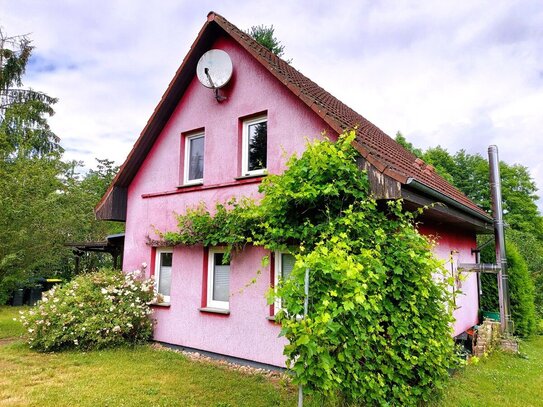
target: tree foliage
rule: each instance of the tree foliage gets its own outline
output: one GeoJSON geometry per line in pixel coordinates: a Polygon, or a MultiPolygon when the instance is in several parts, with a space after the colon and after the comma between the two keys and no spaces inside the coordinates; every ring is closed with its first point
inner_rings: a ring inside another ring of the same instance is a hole
{"type": "Polygon", "coordinates": [[[57,100],[43,93],[29,89],[22,88],[23,84],[22,80],[33,48],[27,36],[7,36],[0,29],[0,158],[27,157],[48,155],[52,153],[62,151],[59,143],[60,139],[52,132],[47,122],[47,118],[54,114],[52,106],[57,100]]]}
{"type": "MultiPolygon", "coordinates": [[[[117,169],[110,160],[98,160],[98,167],[81,177],[81,163],[63,161],[58,137],[52,132],[46,120],[53,112],[52,106],[57,100],[40,92],[23,88],[23,77],[33,48],[27,36],[8,37],[0,31],[0,304],[5,303],[11,291],[37,277],[47,277],[60,274],[69,277],[73,253],[64,244],[70,241],[102,240],[112,231],[119,231],[119,226],[96,221],[93,212],[94,205],[98,202],[117,169]]],[[[94,261],[83,266],[97,267],[96,257],[91,257],[94,261]]]]}
{"type": "Polygon", "coordinates": [[[284,47],[281,43],[275,36],[275,29],[272,24],[271,26],[257,25],[259,26],[252,26],[247,32],[250,36],[263,46],[279,57],[282,57],[284,54],[284,47]]]}
{"type": "Polygon", "coordinates": [[[288,169],[282,175],[268,175],[259,188],[263,195],[260,204],[232,202],[227,206],[219,204],[212,215],[203,206],[178,217],[180,230],[161,234],[168,244],[226,244],[235,249],[250,243],[272,250],[290,250],[297,258],[290,278],[281,284],[277,292],[285,308],[276,316],[282,325],[282,333],[290,342],[285,348],[288,364],[295,373],[295,382],[303,384],[306,391],[323,393],[328,396],[340,394],[342,398],[371,405],[414,405],[429,398],[433,390],[442,386],[454,364],[449,295],[445,285],[450,281],[432,278],[441,269],[441,263],[433,257],[431,243],[416,231],[412,215],[403,212],[401,201],[392,202],[383,209],[370,197],[367,177],[356,165],[356,152],[350,145],[355,136],[353,132],[341,136],[336,143],[325,140],[309,144],[300,158],[292,157],[287,164],[288,169]],[[310,296],[308,316],[302,319],[304,298],[304,273],[309,268],[310,296]]]}
{"type": "Polygon", "coordinates": [[[534,288],[534,297],[536,313],[539,318],[543,318],[543,245],[534,234],[510,230],[508,233],[508,240],[514,244],[518,249],[519,252],[526,263],[529,272],[533,282],[534,288]]]}
{"type": "MultiPolygon", "coordinates": [[[[506,247],[508,281],[510,297],[511,316],[514,323],[514,334],[525,337],[532,335],[536,329],[536,318],[534,300],[534,283],[530,275],[527,264],[514,242],[510,239],[507,240],[506,247]]],[[[481,300],[481,308],[484,310],[499,310],[497,282],[496,276],[492,274],[486,274],[481,276],[483,292],[481,300]]],[[[495,262],[495,258],[494,245],[488,245],[481,254],[481,258],[483,262],[491,263],[495,262]]]]}

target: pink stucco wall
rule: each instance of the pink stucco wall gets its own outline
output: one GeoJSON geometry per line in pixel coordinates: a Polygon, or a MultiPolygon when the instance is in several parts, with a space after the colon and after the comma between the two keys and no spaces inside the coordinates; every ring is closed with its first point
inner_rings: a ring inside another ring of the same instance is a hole
{"type": "MultiPolygon", "coordinates": [[[[238,184],[235,178],[240,176],[241,149],[240,145],[241,119],[265,111],[268,119],[268,170],[272,173],[283,172],[288,155],[304,151],[306,138],[319,137],[324,129],[332,136],[328,126],[242,49],[230,40],[225,38],[217,41],[212,48],[224,49],[232,59],[234,72],[231,82],[221,92],[229,98],[220,104],[216,101],[211,90],[204,88],[194,77],[185,94],[129,187],[128,196],[124,266],[125,270],[135,269],[143,262],[152,263],[152,249],[146,243],[147,235],[153,236],[153,228],[172,231],[176,226],[174,213],[183,213],[186,208],[205,202],[211,209],[218,200],[223,202],[234,196],[257,196],[258,183],[238,184]],[[213,188],[182,193],[160,195],[161,192],[175,191],[181,183],[180,169],[182,164],[181,142],[183,135],[202,128],[205,132],[204,187],[217,186],[213,188]],[[144,194],[158,194],[158,196],[143,198],[144,194]]],[[[174,249],[170,308],[157,308],[154,315],[157,320],[155,339],[166,342],[281,366],[285,365],[282,350],[285,341],[278,337],[280,327],[265,318],[270,316],[265,294],[270,286],[270,268],[263,269],[255,284],[245,288],[261,267],[261,258],[267,253],[257,248],[249,249],[232,259],[230,287],[230,315],[224,316],[200,312],[203,280],[203,249],[199,247],[183,247],[174,249]]]]}
{"type": "MultiPolygon", "coordinates": [[[[303,152],[306,137],[317,137],[325,130],[334,137],[327,125],[236,44],[227,38],[221,38],[211,47],[226,50],[233,61],[234,71],[232,80],[222,91],[228,99],[220,104],[216,101],[211,90],[205,88],[194,78],[131,184],[128,191],[124,268],[130,270],[137,268],[144,262],[152,265],[152,248],[146,244],[147,235],[153,237],[153,230],[174,230],[176,226],[174,213],[182,213],[188,208],[203,202],[211,209],[217,201],[225,201],[234,196],[257,196],[258,183],[245,184],[235,179],[240,176],[241,146],[241,118],[265,112],[268,119],[268,170],[272,173],[282,172],[289,154],[303,152]],[[205,132],[205,162],[203,187],[190,190],[176,189],[181,183],[182,151],[182,136],[202,128],[205,132]]],[[[204,279],[204,249],[200,247],[176,247],[173,255],[171,301],[170,308],[156,308],[154,315],[157,321],[154,336],[156,340],[280,366],[284,365],[283,348],[285,340],[277,337],[281,328],[265,318],[270,314],[264,295],[270,286],[270,269],[261,267],[261,258],[268,253],[259,248],[250,248],[232,258],[230,288],[230,312],[228,316],[200,312],[204,279]],[[245,287],[261,268],[256,283],[245,287]]],[[[445,231],[428,230],[441,236],[437,252],[442,258],[448,258],[450,250],[460,250],[458,256],[463,261],[470,261],[469,249],[474,246],[473,236],[459,235],[445,231]]],[[[469,278],[464,284],[463,291],[467,293],[466,299],[458,299],[462,307],[457,313],[459,332],[476,322],[476,306],[470,298],[477,292],[469,278]],[[467,317],[462,310],[469,310],[467,317]]]]}
{"type": "Polygon", "coordinates": [[[466,272],[458,274],[457,267],[458,263],[475,263],[475,256],[471,254],[471,249],[477,247],[476,239],[474,233],[442,227],[438,228],[430,226],[423,226],[418,230],[422,233],[435,239],[437,244],[434,250],[436,256],[444,261],[444,267],[447,271],[449,276],[460,276],[454,288],[456,307],[452,314],[455,318],[454,331],[455,336],[463,332],[478,323],[478,312],[479,308],[478,295],[477,277],[476,273],[468,273],[466,272]]]}

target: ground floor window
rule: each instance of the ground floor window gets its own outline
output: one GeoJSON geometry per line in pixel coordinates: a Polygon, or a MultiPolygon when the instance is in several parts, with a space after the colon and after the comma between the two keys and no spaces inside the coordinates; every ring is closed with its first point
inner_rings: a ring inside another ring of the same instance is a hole
{"type": "MultiPolygon", "coordinates": [[[[275,277],[274,286],[277,287],[281,281],[288,279],[294,267],[295,262],[295,258],[292,254],[285,252],[275,252],[275,277]]],[[[282,308],[281,299],[277,297],[274,306],[274,313],[276,314],[282,308]]]]}
{"type": "Polygon", "coordinates": [[[155,267],[155,286],[156,292],[162,296],[162,302],[169,303],[170,301],[171,280],[172,272],[173,250],[172,248],[156,248],[155,267]]]}
{"type": "Polygon", "coordinates": [[[225,256],[224,249],[216,248],[209,249],[208,270],[207,305],[207,307],[229,310],[230,282],[230,262],[225,260],[225,256]]]}

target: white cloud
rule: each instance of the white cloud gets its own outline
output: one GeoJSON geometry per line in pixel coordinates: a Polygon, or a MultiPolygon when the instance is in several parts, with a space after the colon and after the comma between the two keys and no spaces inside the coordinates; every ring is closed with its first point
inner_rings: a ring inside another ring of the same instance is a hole
{"type": "Polygon", "coordinates": [[[203,24],[208,11],[215,10],[242,29],[258,24],[273,25],[295,67],[391,135],[400,129],[416,146],[427,147],[439,144],[453,152],[461,148],[485,155],[488,144],[498,144],[502,158],[511,163],[517,162],[529,167],[539,186],[543,186],[543,169],[539,140],[543,123],[543,8],[540,1],[480,1],[468,2],[446,1],[395,2],[355,1],[308,1],[274,2],[256,0],[242,5],[237,0],[207,1],[170,0],[157,3],[142,1],[62,1],[0,0],[0,23],[9,34],[31,32],[39,59],[28,70],[27,84],[60,99],[51,123],[67,150],[66,157],[81,160],[92,166],[94,157],[106,157],[122,163],[203,24]]]}

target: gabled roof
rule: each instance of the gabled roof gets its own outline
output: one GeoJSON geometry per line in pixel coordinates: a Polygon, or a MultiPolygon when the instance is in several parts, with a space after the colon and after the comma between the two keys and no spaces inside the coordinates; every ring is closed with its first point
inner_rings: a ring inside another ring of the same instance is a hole
{"type": "Polygon", "coordinates": [[[366,119],[299,72],[289,64],[258,43],[251,37],[218,14],[210,12],[204,25],[161,100],[126,160],[96,209],[97,218],[124,220],[122,215],[126,210],[126,190],[163,127],[168,120],[194,75],[197,61],[219,35],[226,33],[259,62],[267,70],[339,134],[348,129],[356,129],[357,138],[354,145],[364,159],[380,173],[391,178],[407,188],[411,185],[421,189],[432,191],[450,203],[454,203],[458,208],[487,222],[491,220],[487,214],[463,194],[435,172],[432,166],[427,165],[366,119]]]}

